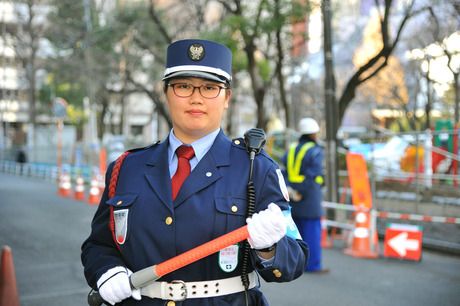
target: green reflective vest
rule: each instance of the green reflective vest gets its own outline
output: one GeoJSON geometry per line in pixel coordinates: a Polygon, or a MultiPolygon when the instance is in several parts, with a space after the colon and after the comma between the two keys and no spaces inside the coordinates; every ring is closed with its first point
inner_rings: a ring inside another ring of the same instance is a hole
{"type": "Polygon", "coordinates": [[[295,153],[297,144],[292,144],[290,147],[287,158],[287,165],[288,181],[292,183],[301,183],[305,180],[305,176],[300,174],[301,167],[303,159],[308,150],[316,144],[313,142],[306,142],[300,149],[296,155],[295,153]]]}

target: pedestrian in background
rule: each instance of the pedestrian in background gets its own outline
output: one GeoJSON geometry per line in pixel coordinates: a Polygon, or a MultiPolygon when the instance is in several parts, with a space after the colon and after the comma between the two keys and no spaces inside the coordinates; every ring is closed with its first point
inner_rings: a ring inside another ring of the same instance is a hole
{"type": "Polygon", "coordinates": [[[16,162],[19,163],[20,169],[20,175],[22,175],[24,170],[24,164],[27,163],[27,157],[24,148],[21,147],[18,151],[17,154],[16,158],[16,162]]]}
{"type": "Polygon", "coordinates": [[[324,183],[323,172],[323,162],[324,156],[323,149],[317,142],[317,136],[320,130],[318,123],[312,118],[304,118],[299,121],[299,131],[301,135],[297,142],[291,145],[289,149],[283,157],[282,161],[285,166],[285,175],[287,179],[292,209],[292,216],[298,228],[303,239],[308,245],[310,253],[305,272],[325,273],[329,271],[322,268],[321,231],[321,218],[324,214],[322,206],[322,187],[324,183]]]}
{"type": "MultiPolygon", "coordinates": [[[[164,76],[164,91],[173,127],[166,139],[149,147],[133,150],[125,159],[120,169],[115,196],[109,199],[106,189],[92,223],[91,234],[82,246],[82,261],[87,282],[94,290],[98,290],[102,298],[112,305],[177,305],[189,306],[224,305],[269,305],[259,288],[258,274],[267,282],[288,282],[302,275],[308,251],[298,232],[286,229],[290,220],[287,190],[281,171],[273,160],[262,150],[255,158],[253,172],[255,195],[255,214],[247,219],[247,185],[250,167],[248,155],[243,139],[230,140],[221,129],[222,118],[231,100],[231,51],[225,46],[211,41],[191,39],[174,42],[168,47],[166,68],[164,76]],[[243,268],[243,244],[234,245],[163,276],[140,290],[130,288],[129,277],[131,273],[162,262],[240,227],[248,223],[249,243],[247,267],[243,268]],[[246,270],[248,277],[247,286],[243,286],[242,277],[246,270]]],[[[106,180],[107,187],[114,168],[113,162],[109,167],[106,180]]]]}

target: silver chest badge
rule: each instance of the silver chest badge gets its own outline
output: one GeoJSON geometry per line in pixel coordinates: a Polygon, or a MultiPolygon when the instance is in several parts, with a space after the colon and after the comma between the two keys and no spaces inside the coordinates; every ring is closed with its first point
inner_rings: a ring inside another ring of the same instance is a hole
{"type": "Polygon", "coordinates": [[[238,251],[239,247],[238,244],[235,244],[220,250],[219,255],[219,265],[223,272],[231,272],[235,270],[238,264],[238,251]]]}
{"type": "Polygon", "coordinates": [[[205,53],[205,51],[203,45],[196,43],[191,45],[190,46],[188,52],[189,58],[194,61],[198,61],[202,59],[204,57],[205,53]]]}
{"type": "Polygon", "coordinates": [[[115,235],[117,243],[121,245],[125,243],[127,232],[128,211],[128,209],[124,209],[120,210],[116,210],[113,212],[114,216],[115,231],[115,235]]]}

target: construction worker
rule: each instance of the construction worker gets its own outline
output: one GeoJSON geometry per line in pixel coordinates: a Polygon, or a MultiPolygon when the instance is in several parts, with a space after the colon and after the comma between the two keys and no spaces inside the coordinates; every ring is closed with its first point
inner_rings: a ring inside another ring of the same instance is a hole
{"type": "Polygon", "coordinates": [[[292,144],[284,156],[282,161],[285,166],[285,176],[288,182],[288,187],[292,209],[292,216],[298,228],[303,239],[309,247],[310,253],[306,267],[306,272],[324,273],[329,271],[327,269],[323,269],[321,261],[321,217],[323,216],[322,199],[322,187],[324,183],[323,172],[323,160],[324,156],[323,149],[317,142],[317,136],[320,130],[318,123],[312,118],[304,118],[299,121],[299,131],[301,135],[297,142],[292,144]]]}
{"type": "Polygon", "coordinates": [[[221,305],[236,306],[264,306],[269,304],[259,288],[258,274],[267,282],[288,282],[302,275],[308,251],[298,232],[286,226],[294,223],[290,217],[287,190],[282,173],[277,164],[262,150],[254,158],[252,168],[244,138],[230,140],[221,129],[222,120],[231,100],[232,53],[226,46],[208,40],[188,39],[174,42],[168,47],[164,83],[164,91],[173,127],[165,140],[148,147],[134,150],[125,158],[121,167],[114,169],[114,162],[108,167],[106,182],[106,189],[92,223],[92,232],[82,247],[82,261],[87,282],[108,304],[162,306],[166,305],[201,306],[221,305]],[[139,290],[130,287],[129,275],[154,264],[158,264],[238,228],[248,224],[249,244],[236,244],[165,275],[158,280],[150,282],[139,290]],[[115,195],[109,199],[110,177],[119,171],[115,195]],[[248,181],[252,170],[255,194],[249,202],[248,181]],[[253,207],[255,213],[248,218],[247,207],[253,207]]]}

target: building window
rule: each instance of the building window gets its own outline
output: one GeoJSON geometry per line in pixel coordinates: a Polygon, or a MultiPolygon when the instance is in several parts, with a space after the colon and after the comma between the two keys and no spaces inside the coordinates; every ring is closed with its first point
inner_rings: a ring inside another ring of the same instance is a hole
{"type": "Polygon", "coordinates": [[[131,135],[135,136],[142,135],[143,131],[143,126],[141,125],[131,125],[130,130],[131,128],[131,135]]]}

